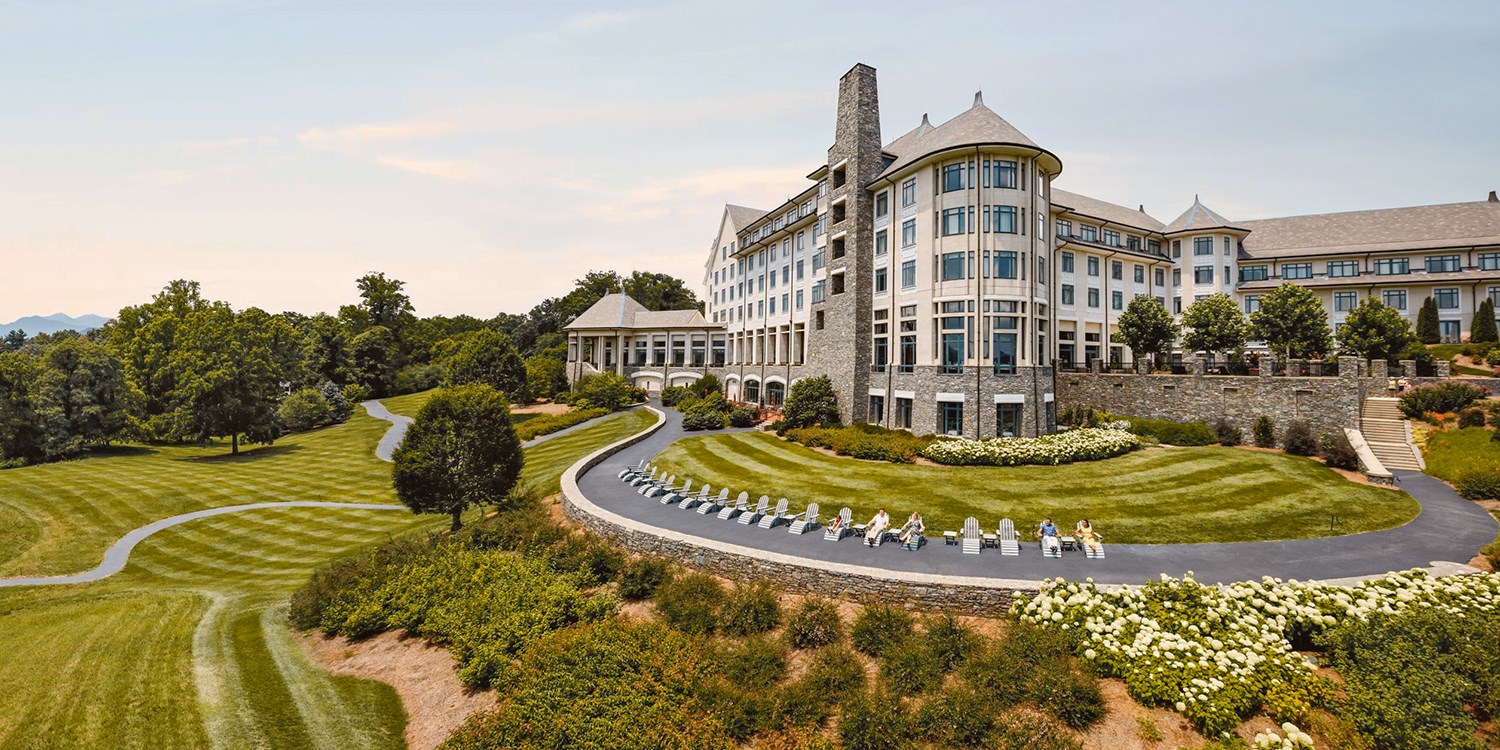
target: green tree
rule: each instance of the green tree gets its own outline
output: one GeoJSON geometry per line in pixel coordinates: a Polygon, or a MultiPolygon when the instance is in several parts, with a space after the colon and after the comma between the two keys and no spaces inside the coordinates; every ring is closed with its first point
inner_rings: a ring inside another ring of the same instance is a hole
{"type": "Polygon", "coordinates": [[[783,418],[789,428],[807,427],[821,424],[831,426],[840,424],[841,418],[836,394],[829,377],[825,375],[801,379],[793,383],[786,396],[782,409],[783,418]]]}
{"type": "Polygon", "coordinates": [[[341,384],[351,382],[353,366],[350,339],[344,325],[335,317],[324,313],[313,317],[304,324],[303,343],[304,361],[303,366],[310,375],[319,379],[341,384]]]}
{"type": "Polygon", "coordinates": [[[278,405],[278,416],[284,428],[290,432],[300,432],[316,428],[336,421],[333,407],[320,389],[308,387],[294,392],[278,405]]]}
{"type": "Polygon", "coordinates": [[[1285,358],[1311,358],[1327,352],[1331,343],[1331,335],[1324,306],[1313,291],[1291,282],[1287,282],[1261,298],[1260,307],[1251,316],[1252,333],[1273,351],[1285,358]]]}
{"type": "Polygon", "coordinates": [[[1145,295],[1137,295],[1129,303],[1118,319],[1117,339],[1130,347],[1134,356],[1138,358],[1149,356],[1156,358],[1171,346],[1177,337],[1178,329],[1177,325],[1165,308],[1156,298],[1145,295]]]}
{"type": "Polygon", "coordinates": [[[1373,298],[1366,298],[1354,309],[1347,313],[1344,324],[1336,335],[1343,350],[1365,359],[1396,361],[1416,340],[1409,321],[1398,311],[1373,298]]]}
{"type": "Polygon", "coordinates": [[[58,458],[76,454],[93,445],[104,444],[121,436],[130,425],[131,410],[135,400],[118,359],[102,346],[79,337],[53,345],[41,356],[41,372],[34,382],[31,399],[44,439],[43,451],[47,458],[58,458]]]}
{"type": "Polygon", "coordinates": [[[383,326],[377,326],[366,329],[356,336],[351,343],[355,382],[363,387],[372,398],[380,398],[389,394],[395,378],[396,369],[394,361],[395,341],[392,332],[383,326]]]}
{"type": "Polygon", "coordinates": [[[24,330],[18,329],[13,329],[8,332],[0,342],[0,350],[17,351],[26,343],[27,335],[24,330]]]}
{"type": "Polygon", "coordinates": [[[1434,299],[1429,295],[1424,301],[1417,317],[1416,334],[1421,344],[1436,344],[1441,342],[1441,336],[1438,318],[1438,310],[1434,299]]]}
{"type": "Polygon", "coordinates": [[[405,282],[395,279],[387,278],[383,272],[372,272],[357,279],[356,283],[363,301],[362,308],[366,315],[370,326],[384,326],[398,337],[414,319],[414,308],[409,298],[403,291],[405,282]]]}
{"type": "Polygon", "coordinates": [[[434,348],[434,358],[446,368],[448,384],[484,383],[507,395],[514,403],[528,403],[531,399],[524,361],[505,334],[486,328],[460,334],[438,343],[434,348]]]}
{"type": "Polygon", "coordinates": [[[705,397],[711,394],[718,394],[722,395],[723,387],[719,379],[714,374],[707,374],[686,386],[690,393],[699,398],[705,397]]]}
{"type": "Polygon", "coordinates": [[[1227,356],[1243,349],[1248,339],[1250,326],[1238,305],[1227,293],[1217,293],[1194,302],[1184,311],[1182,319],[1184,347],[1193,352],[1203,351],[1227,356]]]}
{"type": "Polygon", "coordinates": [[[17,352],[0,352],[0,465],[10,462],[29,463],[43,460],[43,434],[32,403],[33,386],[41,374],[40,358],[34,355],[17,352]]]}
{"type": "Polygon", "coordinates": [[[210,304],[202,297],[198,281],[176,280],[171,282],[148,303],[121,309],[105,335],[106,344],[123,363],[126,378],[141,395],[139,433],[147,440],[171,440],[182,439],[174,418],[177,370],[170,365],[178,347],[177,334],[187,316],[206,308],[210,304]]]}
{"type": "Polygon", "coordinates": [[[540,354],[531,356],[525,360],[526,375],[529,393],[535,398],[552,398],[568,390],[568,385],[565,363],[554,357],[540,354]]]}
{"type": "Polygon", "coordinates": [[[178,333],[179,345],[170,363],[177,386],[173,393],[176,432],[202,441],[226,435],[231,439],[231,455],[238,453],[240,441],[270,444],[279,432],[277,408],[285,374],[279,367],[274,347],[277,341],[288,335],[286,321],[253,307],[237,313],[225,303],[217,303],[186,316],[178,333]]]}
{"type": "Polygon", "coordinates": [[[1487,297],[1480,304],[1472,320],[1471,325],[1470,341],[1474,343],[1491,343],[1500,341],[1500,332],[1497,328],[1493,302],[1487,297]]]}
{"type": "Polygon", "coordinates": [[[419,412],[393,456],[393,484],[399,499],[416,513],[439,513],[451,516],[453,531],[461,528],[461,514],[469,508],[484,505],[504,506],[519,478],[525,458],[511,422],[508,404],[504,395],[486,384],[472,384],[443,389],[434,394],[419,412]]]}

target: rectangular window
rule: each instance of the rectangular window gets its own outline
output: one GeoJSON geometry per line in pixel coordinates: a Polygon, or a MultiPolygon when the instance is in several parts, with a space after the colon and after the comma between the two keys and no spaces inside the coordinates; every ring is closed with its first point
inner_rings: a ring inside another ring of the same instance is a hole
{"type": "Polygon", "coordinates": [[[869,398],[869,422],[876,424],[881,424],[884,420],[884,416],[885,396],[871,395],[869,398]]]}
{"type": "Polygon", "coordinates": [[[1111,279],[1116,280],[1123,280],[1123,263],[1119,261],[1111,261],[1111,279]]]}
{"type": "Polygon", "coordinates": [[[804,278],[804,260],[798,259],[795,264],[796,274],[796,279],[801,282],[804,278]]]}
{"type": "Polygon", "coordinates": [[[1123,309],[1123,293],[1117,290],[1112,292],[1111,295],[1112,309],[1117,310],[1123,309]]]}
{"type": "Polygon", "coordinates": [[[1181,297],[1173,297],[1173,314],[1182,314],[1182,302],[1181,297]]]}
{"type": "Polygon", "coordinates": [[[875,239],[875,246],[874,253],[876,257],[886,255],[888,251],[888,233],[884,230],[876,232],[875,239]]]}
{"type": "Polygon", "coordinates": [[[1233,284],[1231,272],[1231,268],[1228,264],[1223,267],[1223,274],[1222,279],[1225,286],[1230,286],[1233,284]]]}
{"type": "Polygon", "coordinates": [[[917,235],[915,219],[908,219],[902,223],[902,248],[915,247],[917,235]]]}
{"type": "Polygon", "coordinates": [[[1074,286],[1070,284],[1063,284],[1061,287],[1061,304],[1065,306],[1072,306],[1075,302],[1075,293],[1074,286]]]}
{"type": "Polygon", "coordinates": [[[1355,308],[1358,303],[1358,296],[1357,292],[1335,292],[1333,296],[1334,308],[1335,312],[1346,312],[1355,308]]]}
{"type": "Polygon", "coordinates": [[[1256,265],[1254,266],[1241,266],[1240,271],[1240,282],[1255,281],[1262,281],[1268,279],[1267,266],[1263,265],[1256,265]]]}
{"type": "Polygon", "coordinates": [[[905,181],[901,187],[901,206],[906,207],[915,205],[916,201],[916,178],[914,177],[905,181]]]}
{"type": "Polygon", "coordinates": [[[1060,238],[1066,238],[1071,237],[1072,231],[1072,225],[1070,221],[1058,220],[1055,226],[1055,234],[1060,238]]]}
{"type": "Polygon", "coordinates": [[[993,254],[993,278],[1012,279],[1017,278],[1017,253],[1010,251],[998,251],[993,254]]]}
{"type": "Polygon", "coordinates": [[[1147,248],[1148,252],[1154,255],[1160,256],[1163,254],[1161,242],[1156,240],[1147,240],[1147,248]]]}
{"type": "Polygon", "coordinates": [[[1456,272],[1460,270],[1460,256],[1456,255],[1446,255],[1442,256],[1427,256],[1425,259],[1425,265],[1427,273],[1435,273],[1456,272]]]}
{"type": "Polygon", "coordinates": [[[1231,254],[1231,240],[1228,236],[1223,239],[1223,253],[1225,257],[1229,257],[1231,254]]]}
{"type": "Polygon", "coordinates": [[[1090,287],[1087,291],[1087,303],[1089,308],[1100,308],[1100,289],[1090,287]]]}
{"type": "Polygon", "coordinates": [[[1097,228],[1089,225],[1080,225],[1080,229],[1081,235],[1080,239],[1086,242],[1095,243],[1097,242],[1097,228]]]}
{"type": "Polygon", "coordinates": [[[1459,290],[1456,288],[1438,288],[1433,291],[1433,295],[1437,305],[1440,310],[1446,309],[1453,310],[1459,309],[1459,290]]]}
{"type": "Polygon", "coordinates": [[[1409,273],[1409,259],[1405,258],[1397,258],[1393,259],[1380,259],[1375,262],[1375,270],[1377,275],[1392,275],[1409,273]]]}
{"type": "Polygon", "coordinates": [[[1348,261],[1331,261],[1327,263],[1327,276],[1332,278],[1343,277],[1353,277],[1359,275],[1358,262],[1350,260],[1348,261]]]}
{"type": "Polygon", "coordinates": [[[1017,337],[1016,333],[994,333],[993,338],[993,374],[1002,375],[1015,374],[1017,364],[1016,359],[1017,337]]]}
{"type": "Polygon", "coordinates": [[[874,270],[874,293],[879,294],[884,294],[887,290],[887,268],[883,267],[879,267],[874,270]]]}
{"type": "Polygon", "coordinates": [[[1091,277],[1098,277],[1100,273],[1099,258],[1090,256],[1086,259],[1087,275],[1091,277]]]}
{"type": "Polygon", "coordinates": [[[1500,287],[1490,286],[1487,290],[1487,296],[1491,303],[1498,309],[1500,309],[1500,287]]]}
{"type": "Polygon", "coordinates": [[[1120,246],[1120,235],[1117,231],[1111,230],[1103,230],[1103,240],[1104,244],[1116,247],[1120,246]]]}
{"type": "Polygon", "coordinates": [[[1016,219],[1017,209],[1013,206],[992,206],[992,213],[993,218],[991,224],[993,231],[1001,233],[1017,233],[1016,219]]]}
{"type": "Polygon", "coordinates": [[[1172,258],[1181,258],[1181,240],[1172,240],[1172,258]]]}
{"type": "Polygon", "coordinates": [[[885,192],[881,192],[876,195],[874,202],[874,214],[876,218],[884,217],[888,214],[889,208],[889,193],[885,192]]]}
{"type": "Polygon", "coordinates": [[[804,308],[804,291],[799,289],[795,293],[796,309],[800,310],[804,308]]]}
{"type": "Polygon", "coordinates": [[[1021,405],[1012,403],[996,404],[997,418],[997,435],[1003,437],[1015,437],[1019,434],[1021,419],[1021,405]]]}
{"type": "Polygon", "coordinates": [[[1061,271],[1064,273],[1073,273],[1075,259],[1073,253],[1069,252],[1062,252],[1060,255],[1061,271]]]}
{"type": "Polygon", "coordinates": [[[1385,305],[1394,309],[1404,311],[1407,309],[1407,292],[1404,290],[1384,290],[1382,293],[1382,300],[1385,305]]]}
{"type": "Polygon", "coordinates": [[[1212,266],[1196,266],[1194,269],[1194,280],[1195,284],[1213,284],[1213,272],[1214,270],[1212,266]]]}
{"type": "Polygon", "coordinates": [[[942,171],[942,192],[949,192],[961,190],[965,189],[965,164],[959,163],[945,166],[942,171]]]}
{"type": "Polygon", "coordinates": [[[1133,271],[1134,277],[1134,282],[1138,284],[1145,284],[1145,267],[1141,265],[1134,265],[1133,271]]]}
{"type": "MultiPolygon", "coordinates": [[[[963,372],[965,335],[961,332],[943,332],[941,342],[941,356],[940,373],[947,374],[954,374],[963,372]]],[[[958,320],[962,324],[962,318],[945,319],[945,329],[947,320],[958,320]]]]}
{"type": "Polygon", "coordinates": [[[965,224],[966,209],[961,207],[942,210],[941,219],[941,231],[943,236],[949,236],[962,234],[966,233],[965,224]]]}
{"type": "Polygon", "coordinates": [[[941,257],[941,268],[940,277],[942,281],[960,280],[965,278],[964,267],[964,260],[965,254],[961,252],[944,253],[941,257]]]}
{"type": "Polygon", "coordinates": [[[991,162],[991,173],[990,182],[991,186],[999,188],[1017,188],[1017,164],[1013,161],[996,160],[991,162]]]}
{"type": "Polygon", "coordinates": [[[1194,239],[1194,256],[1212,255],[1214,251],[1213,244],[1213,239],[1210,237],[1199,237],[1194,239]]]}
{"type": "Polygon", "coordinates": [[[900,281],[902,289],[913,289],[916,285],[916,263],[913,259],[901,263],[901,277],[900,281]]]}
{"type": "MultiPolygon", "coordinates": [[[[900,351],[901,359],[899,372],[904,373],[912,373],[914,369],[916,357],[916,337],[903,335],[900,339],[900,351]]],[[[906,325],[903,322],[903,330],[906,325]]]]}
{"type": "Polygon", "coordinates": [[[963,402],[939,402],[939,434],[953,436],[958,436],[962,434],[963,416],[963,402]]]}
{"type": "Polygon", "coordinates": [[[899,429],[911,429],[913,398],[895,398],[895,412],[892,427],[899,429]]]}
{"type": "Polygon", "coordinates": [[[1491,271],[1500,270],[1500,253],[1492,252],[1488,253],[1482,253],[1478,255],[1478,264],[1480,270],[1491,271]]]}
{"type": "Polygon", "coordinates": [[[1257,295],[1247,295],[1244,299],[1244,303],[1245,313],[1248,314],[1252,313],[1260,309],[1260,297],[1257,295]]]}
{"type": "Polygon", "coordinates": [[[1295,280],[1308,279],[1312,278],[1312,268],[1311,263],[1295,263],[1281,265],[1281,275],[1283,279],[1290,280],[1295,280]]]}
{"type": "Polygon", "coordinates": [[[1458,343],[1460,336],[1460,321],[1439,321],[1439,330],[1441,339],[1441,343],[1458,343]]]}
{"type": "Polygon", "coordinates": [[[1165,270],[1161,268],[1156,268],[1154,271],[1154,286],[1161,287],[1165,286],[1165,270]]]}

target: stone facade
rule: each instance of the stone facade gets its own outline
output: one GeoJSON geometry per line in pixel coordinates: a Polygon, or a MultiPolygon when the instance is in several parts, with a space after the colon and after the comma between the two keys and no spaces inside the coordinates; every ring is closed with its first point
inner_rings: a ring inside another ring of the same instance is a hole
{"type": "Polygon", "coordinates": [[[895,398],[912,398],[911,431],[918,434],[940,433],[940,411],[943,400],[960,400],[963,405],[963,435],[982,439],[996,437],[998,429],[997,403],[1019,405],[1021,420],[1018,436],[1034,436],[1051,431],[1055,426],[1055,386],[1052,368],[1021,367],[1012,375],[997,375],[987,368],[967,367],[961,373],[943,374],[938,367],[917,366],[909,373],[900,372],[896,366],[870,375],[869,392],[882,391],[885,398],[885,418],[878,423],[888,427],[906,427],[896,421],[895,398]]]}
{"type": "Polygon", "coordinates": [[[1363,401],[1375,387],[1384,396],[1385,379],[1363,376],[1359,368],[1343,366],[1338,376],[1310,377],[1137,374],[1059,373],[1057,383],[1059,400],[1067,406],[1082,405],[1114,414],[1182,421],[1201,421],[1212,424],[1222,417],[1243,430],[1248,439],[1256,418],[1267,415],[1275,421],[1278,432],[1293,420],[1304,420],[1318,433],[1359,427],[1363,401]]]}

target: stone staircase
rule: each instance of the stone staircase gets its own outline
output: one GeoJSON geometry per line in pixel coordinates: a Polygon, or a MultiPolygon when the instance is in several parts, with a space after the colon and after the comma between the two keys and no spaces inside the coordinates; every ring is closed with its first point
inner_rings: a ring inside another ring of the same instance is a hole
{"type": "Polygon", "coordinates": [[[1399,400],[1395,398],[1366,398],[1360,431],[1371,450],[1387,470],[1403,470],[1420,471],[1421,467],[1409,439],[1408,426],[1399,409],[1399,400]]]}

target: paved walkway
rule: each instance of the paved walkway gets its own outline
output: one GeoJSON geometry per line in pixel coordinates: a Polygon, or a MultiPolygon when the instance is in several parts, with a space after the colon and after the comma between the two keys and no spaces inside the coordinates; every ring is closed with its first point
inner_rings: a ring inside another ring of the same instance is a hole
{"type": "MultiPolygon", "coordinates": [[[[1421,504],[1421,514],[1409,524],[1393,529],[1320,539],[1271,542],[1165,545],[1108,544],[1105,560],[1088,560],[1081,552],[1065,553],[1062,559],[1044,558],[1034,543],[1023,545],[1020,557],[1003,557],[993,548],[976,555],[963,555],[958,545],[944,545],[940,537],[916,552],[903,551],[894,543],[870,550],[852,536],[835,543],[823,540],[821,531],[795,537],[783,526],[765,530],[669,506],[641,496],[616,478],[622,469],[653,456],[684,435],[679,413],[666,409],[666,424],[652,436],[611,456],[578,478],[579,490],[598,506],[653,527],[803,558],[813,567],[830,562],[917,573],[1032,580],[1061,576],[1071,579],[1090,577],[1101,583],[1140,583],[1164,573],[1178,577],[1191,570],[1201,582],[1224,582],[1269,576],[1300,580],[1357,578],[1413,568],[1444,567],[1466,564],[1480,547],[1496,538],[1496,522],[1490,515],[1437,480],[1418,472],[1396,472],[1400,485],[1421,504]]],[[[743,489],[756,498],[763,492],[753,487],[731,487],[731,498],[743,489]]],[[[692,477],[699,482],[714,484],[714,477],[692,477]]],[[[838,508],[823,508],[825,516],[838,508]]]]}

